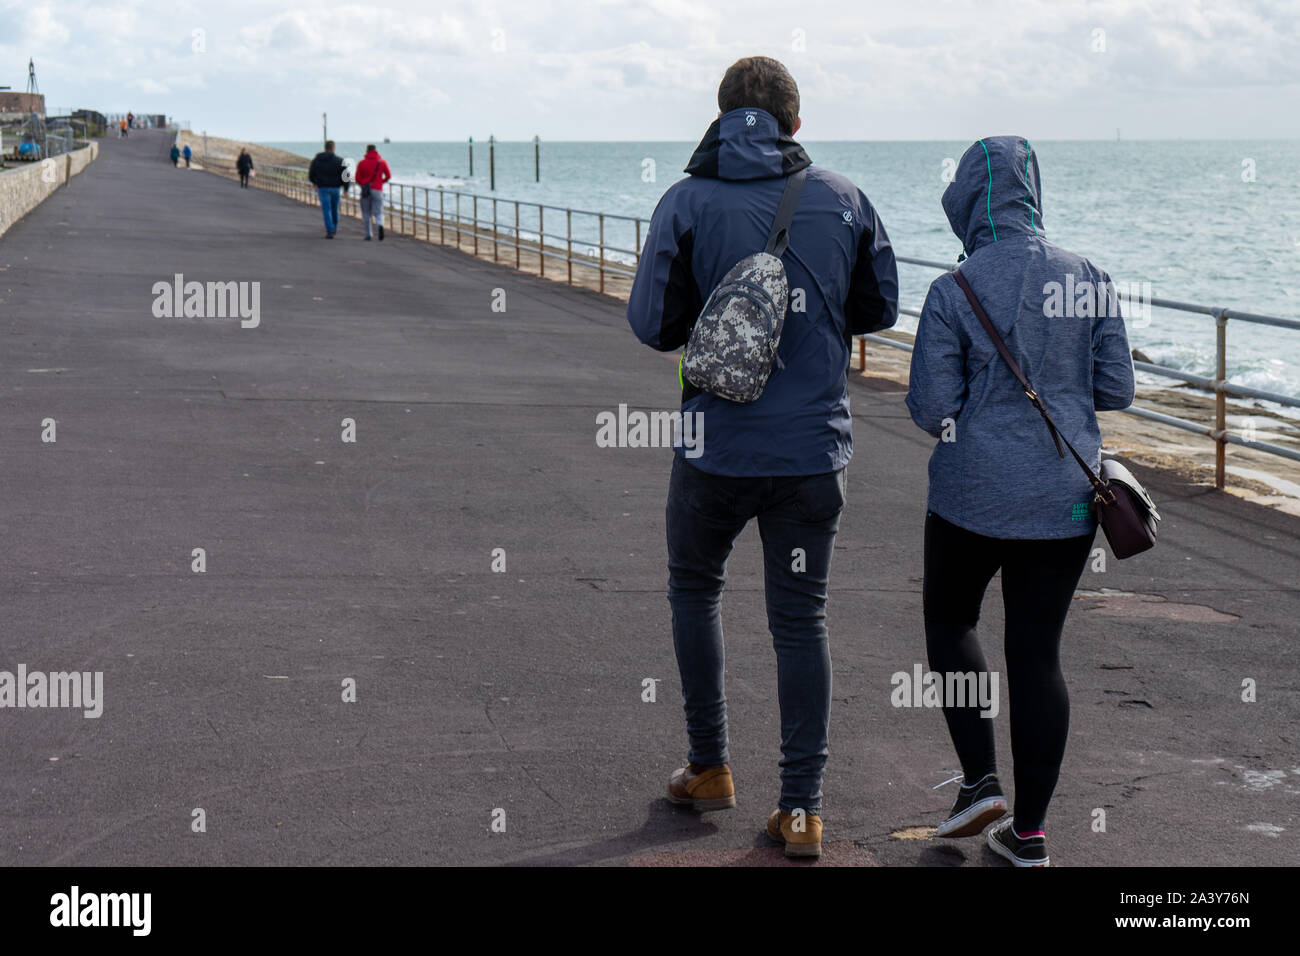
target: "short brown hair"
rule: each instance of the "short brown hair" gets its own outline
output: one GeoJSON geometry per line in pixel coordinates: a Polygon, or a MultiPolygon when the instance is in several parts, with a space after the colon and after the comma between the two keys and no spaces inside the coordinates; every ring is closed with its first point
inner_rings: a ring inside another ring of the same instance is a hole
{"type": "Polygon", "coordinates": [[[780,61],[764,56],[744,57],[732,64],[725,73],[718,90],[718,106],[723,113],[746,107],[754,107],[764,110],[774,116],[785,133],[792,134],[799,115],[799,93],[794,78],[780,61]]]}

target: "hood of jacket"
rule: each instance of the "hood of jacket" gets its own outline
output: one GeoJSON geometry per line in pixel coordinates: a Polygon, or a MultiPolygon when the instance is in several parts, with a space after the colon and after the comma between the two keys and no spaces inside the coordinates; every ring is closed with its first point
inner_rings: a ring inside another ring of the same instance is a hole
{"type": "Polygon", "coordinates": [[[1043,235],[1040,179],[1037,157],[1027,139],[1013,136],[999,136],[979,140],[966,151],[957,166],[955,177],[943,194],[942,205],[954,234],[962,241],[967,257],[982,245],[1017,235],[1043,235]]]}
{"type": "Polygon", "coordinates": [[[716,119],[709,127],[684,171],[698,177],[737,181],[783,177],[811,165],[811,161],[800,144],[781,130],[775,117],[763,110],[755,108],[740,108],[726,113],[716,119]]]}

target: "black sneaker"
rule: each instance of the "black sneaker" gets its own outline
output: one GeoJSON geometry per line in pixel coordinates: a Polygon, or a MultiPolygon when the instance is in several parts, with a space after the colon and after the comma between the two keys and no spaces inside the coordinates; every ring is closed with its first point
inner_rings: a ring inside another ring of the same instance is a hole
{"type": "Polygon", "coordinates": [[[378,240],[383,241],[385,237],[384,227],[380,224],[377,228],[378,234],[378,240]]]}
{"type": "Polygon", "coordinates": [[[987,825],[1005,815],[1007,807],[1006,800],[995,774],[988,774],[974,784],[962,786],[948,818],[936,830],[936,837],[965,837],[979,834],[987,825]]]}
{"type": "Polygon", "coordinates": [[[1045,844],[1045,836],[1040,830],[1023,838],[1013,829],[1013,818],[1007,818],[994,826],[988,833],[987,840],[990,849],[1011,862],[1015,867],[1048,867],[1050,863],[1045,844]]]}

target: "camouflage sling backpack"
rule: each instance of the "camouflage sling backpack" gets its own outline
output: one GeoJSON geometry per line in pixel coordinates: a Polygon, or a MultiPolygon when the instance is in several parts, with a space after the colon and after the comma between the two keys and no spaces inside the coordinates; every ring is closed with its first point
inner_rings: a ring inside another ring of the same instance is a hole
{"type": "Polygon", "coordinates": [[[712,291],[693,328],[681,361],[684,377],[703,391],[739,403],[750,403],[761,397],[775,363],[789,298],[788,278],[781,257],[789,243],[789,230],[805,179],[806,169],[789,175],[764,252],[748,255],[735,264],[712,291]]]}

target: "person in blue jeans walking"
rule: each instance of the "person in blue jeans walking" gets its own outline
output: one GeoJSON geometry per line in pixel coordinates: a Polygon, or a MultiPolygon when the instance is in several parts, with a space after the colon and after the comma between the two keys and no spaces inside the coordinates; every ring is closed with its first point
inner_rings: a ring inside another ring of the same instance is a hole
{"type": "Polygon", "coordinates": [[[323,151],[317,154],[311,162],[308,173],[308,179],[317,189],[326,231],[324,238],[333,239],[338,227],[340,195],[345,185],[344,172],[345,166],[342,158],[336,155],[334,141],[330,140],[325,142],[323,151]]]}
{"type": "Polygon", "coordinates": [[[789,174],[808,170],[783,259],[792,293],[774,369],[763,394],[753,403],[737,404],[683,383],[680,412],[699,416],[707,440],[676,451],[667,499],[668,594],[690,746],[687,764],[670,776],[668,799],[703,811],[735,806],[735,791],[729,765],[720,603],[732,544],[750,520],[757,519],[764,552],[766,606],[777,659],[782,754],[780,800],[765,830],[791,856],[818,856],[821,848],[822,777],[827,759],[832,670],[825,619],[831,556],[846,492],[846,466],[853,452],[847,382],[851,336],[890,327],[897,318],[897,267],[886,231],[867,197],[845,178],[814,165],[793,136],[800,127],[798,86],[782,64],[768,57],[748,57],[729,67],[718,90],[719,113],[685,168],[689,175],[666,191],[653,215],[629,300],[628,321],[640,341],[663,352],[683,347],[710,291],[739,259],[763,249],[789,174]]]}

